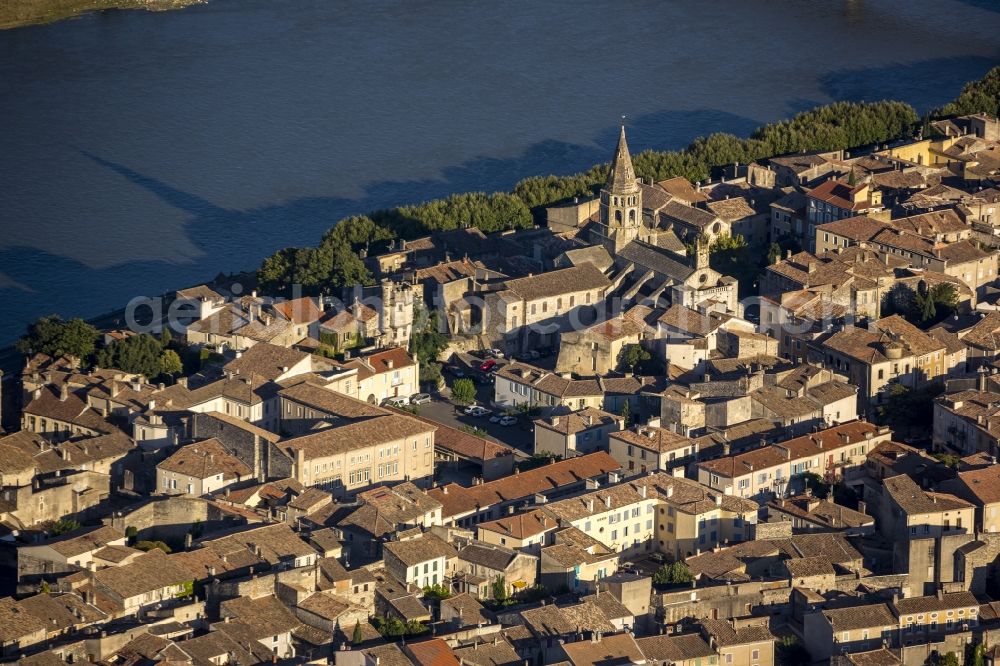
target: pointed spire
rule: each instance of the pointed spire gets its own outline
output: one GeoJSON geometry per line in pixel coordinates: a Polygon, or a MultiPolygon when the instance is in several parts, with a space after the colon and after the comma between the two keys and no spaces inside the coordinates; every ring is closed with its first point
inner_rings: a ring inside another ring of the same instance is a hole
{"type": "Polygon", "coordinates": [[[623,123],[616,150],[612,162],[605,188],[610,192],[619,193],[630,193],[638,190],[635,174],[626,139],[625,128],[623,123]]]}

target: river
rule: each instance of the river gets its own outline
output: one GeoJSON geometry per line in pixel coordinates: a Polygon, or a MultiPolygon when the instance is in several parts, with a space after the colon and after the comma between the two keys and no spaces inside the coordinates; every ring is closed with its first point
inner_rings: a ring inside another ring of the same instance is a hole
{"type": "Polygon", "coordinates": [[[523,176],[581,170],[611,155],[620,116],[626,115],[632,149],[681,147],[700,134],[721,130],[744,134],[756,126],[832,100],[901,99],[924,111],[953,98],[962,85],[1000,62],[1000,3],[974,0],[794,1],[476,2],[281,0],[212,0],[205,4],[165,13],[120,10],[0,33],[0,343],[12,340],[39,315],[91,316],[122,306],[133,296],[158,294],[227,272],[250,269],[279,247],[313,243],[342,216],[467,190],[507,190],[523,176]]]}

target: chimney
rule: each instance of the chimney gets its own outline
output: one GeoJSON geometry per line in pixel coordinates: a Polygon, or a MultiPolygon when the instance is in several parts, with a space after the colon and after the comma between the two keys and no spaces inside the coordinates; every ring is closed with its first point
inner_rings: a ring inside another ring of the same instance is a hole
{"type": "Polygon", "coordinates": [[[60,401],[65,402],[68,397],[68,389],[67,384],[63,383],[60,388],[60,401]]]}
{"type": "Polygon", "coordinates": [[[608,495],[603,498],[604,505],[605,503],[606,508],[610,509],[612,506],[612,499],[610,495],[608,495]]]}
{"type": "Polygon", "coordinates": [[[673,496],[674,492],[674,487],[672,484],[666,488],[666,494],[667,498],[671,498],[673,496]]]}

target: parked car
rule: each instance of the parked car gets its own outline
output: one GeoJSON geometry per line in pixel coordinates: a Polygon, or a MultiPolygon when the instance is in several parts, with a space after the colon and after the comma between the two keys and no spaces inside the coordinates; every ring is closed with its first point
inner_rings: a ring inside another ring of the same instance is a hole
{"type": "Polygon", "coordinates": [[[477,418],[485,416],[491,414],[490,410],[483,407],[477,405],[473,405],[466,409],[465,412],[467,415],[472,416],[477,418]]]}
{"type": "Polygon", "coordinates": [[[497,365],[497,361],[491,358],[482,362],[479,366],[479,370],[484,373],[492,371],[497,365]]]}
{"type": "Polygon", "coordinates": [[[399,396],[395,397],[390,397],[383,401],[383,404],[388,406],[400,408],[406,406],[410,404],[410,398],[407,396],[399,396]]]}
{"type": "Polygon", "coordinates": [[[453,365],[447,365],[444,369],[446,372],[457,378],[461,378],[465,377],[465,372],[459,366],[453,365]]]}
{"type": "Polygon", "coordinates": [[[504,416],[504,415],[499,413],[495,413],[490,416],[489,421],[492,423],[499,423],[500,421],[504,416]]]}
{"type": "Polygon", "coordinates": [[[661,553],[657,552],[650,553],[649,559],[655,562],[664,563],[666,560],[665,556],[661,553]]]}
{"type": "Polygon", "coordinates": [[[516,417],[509,415],[505,415],[499,420],[499,424],[506,427],[515,425],[519,421],[516,417]]]}
{"type": "Polygon", "coordinates": [[[427,403],[431,402],[431,396],[426,393],[418,393],[410,396],[410,403],[414,405],[418,405],[427,403]]]}
{"type": "Polygon", "coordinates": [[[473,381],[478,384],[482,385],[486,385],[494,383],[494,378],[493,374],[487,373],[476,372],[472,377],[473,381]]]}
{"type": "Polygon", "coordinates": [[[494,358],[501,359],[505,358],[504,353],[500,350],[496,348],[491,349],[487,350],[488,354],[494,358]]]}

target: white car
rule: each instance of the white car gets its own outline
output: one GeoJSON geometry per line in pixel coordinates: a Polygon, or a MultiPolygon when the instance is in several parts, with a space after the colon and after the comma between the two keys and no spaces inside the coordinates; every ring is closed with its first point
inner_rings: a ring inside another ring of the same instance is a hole
{"type": "Polygon", "coordinates": [[[431,402],[431,395],[424,393],[418,393],[410,396],[410,403],[414,405],[418,405],[427,403],[431,402]]]}
{"type": "Polygon", "coordinates": [[[489,421],[492,423],[499,423],[504,416],[504,415],[497,413],[495,413],[490,416],[489,421]]]}
{"type": "Polygon", "coordinates": [[[407,396],[399,396],[386,399],[383,404],[389,406],[398,408],[410,405],[410,398],[407,396]]]}
{"type": "Polygon", "coordinates": [[[499,359],[505,358],[504,353],[500,350],[496,348],[493,348],[486,351],[493,357],[499,359]]]}
{"type": "Polygon", "coordinates": [[[472,406],[466,409],[465,414],[478,418],[479,417],[485,416],[491,413],[490,410],[480,406],[476,405],[477,406],[472,406]]]}
{"type": "Polygon", "coordinates": [[[517,418],[513,416],[505,415],[499,421],[500,426],[514,426],[517,422],[517,418]]]}

